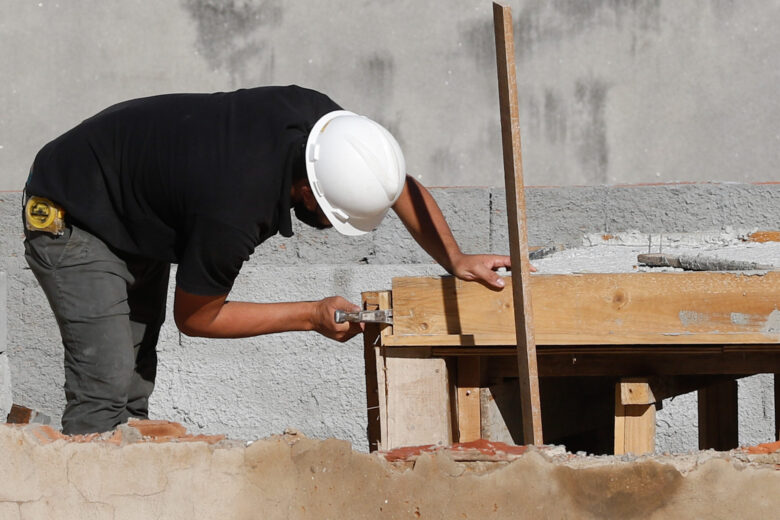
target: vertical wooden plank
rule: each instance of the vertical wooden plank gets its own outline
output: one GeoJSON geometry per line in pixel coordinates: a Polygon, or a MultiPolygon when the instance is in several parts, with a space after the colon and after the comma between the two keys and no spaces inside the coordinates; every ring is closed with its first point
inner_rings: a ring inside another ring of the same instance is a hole
{"type": "Polygon", "coordinates": [[[530,281],[530,266],[528,252],[524,190],[521,150],[519,116],[511,8],[494,2],[494,20],[500,108],[510,250],[513,278],[513,295],[521,392],[524,439],[525,444],[542,444],[543,438],[536,353],[529,285],[530,281]]]}
{"type": "MultiPolygon", "coordinates": [[[[374,347],[376,362],[377,383],[379,406],[380,440],[377,446],[377,450],[387,450],[388,438],[388,423],[389,425],[387,406],[387,380],[386,367],[381,338],[392,334],[393,330],[391,325],[377,325],[380,329],[380,339],[379,344],[374,347]]],[[[390,291],[383,291],[378,293],[377,298],[378,309],[392,309],[392,296],[390,291]]]]}
{"type": "Polygon", "coordinates": [[[698,391],[699,434],[699,449],[714,449],[720,451],[726,451],[738,447],[738,385],[736,380],[727,380],[713,384],[698,391]]]}
{"type": "MultiPolygon", "coordinates": [[[[366,324],[363,336],[364,344],[365,375],[367,410],[367,434],[370,452],[381,449],[382,436],[381,432],[382,422],[380,415],[380,401],[384,400],[384,364],[380,354],[379,339],[382,327],[378,324],[366,324]],[[380,400],[380,383],[381,381],[382,399],[380,400]]],[[[380,309],[380,292],[363,292],[362,297],[362,308],[368,310],[380,309]]],[[[385,410],[384,401],[381,408],[385,410]]]]}
{"type": "Polygon", "coordinates": [[[625,408],[621,400],[621,394],[620,383],[616,384],[615,399],[615,412],[614,455],[620,455],[625,454],[625,431],[626,427],[625,422],[625,408]]]}
{"type": "Polygon", "coordinates": [[[632,453],[637,455],[651,453],[655,451],[655,428],[656,408],[652,391],[648,383],[634,379],[617,383],[615,393],[615,434],[614,451],[616,455],[632,453]],[[652,398],[653,402],[643,404],[652,398]],[[644,403],[642,404],[629,404],[631,403],[644,403]]]}
{"type": "Polygon", "coordinates": [[[383,449],[390,450],[401,447],[432,444],[447,445],[452,443],[449,381],[445,359],[425,357],[430,355],[430,348],[406,347],[403,355],[411,357],[385,357],[386,394],[387,402],[387,442],[383,444],[383,449]]]}
{"type": "Polygon", "coordinates": [[[480,360],[479,356],[469,357],[462,356],[457,358],[457,406],[458,442],[470,442],[481,438],[480,384],[480,360]]]}

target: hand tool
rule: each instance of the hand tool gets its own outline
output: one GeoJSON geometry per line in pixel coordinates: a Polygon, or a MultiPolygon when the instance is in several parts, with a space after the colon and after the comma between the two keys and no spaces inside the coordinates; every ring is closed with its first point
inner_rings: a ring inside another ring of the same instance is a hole
{"type": "Polygon", "coordinates": [[[334,321],[337,323],[351,322],[360,323],[374,323],[393,324],[393,311],[389,309],[387,310],[369,310],[354,312],[348,312],[340,310],[335,311],[334,316],[334,321]]]}
{"type": "Polygon", "coordinates": [[[746,270],[776,270],[777,268],[771,265],[767,265],[746,261],[739,261],[723,259],[701,255],[672,255],[659,253],[657,254],[638,254],[637,261],[641,264],[653,267],[668,267],[681,268],[685,270],[700,271],[723,271],[746,270]]]}

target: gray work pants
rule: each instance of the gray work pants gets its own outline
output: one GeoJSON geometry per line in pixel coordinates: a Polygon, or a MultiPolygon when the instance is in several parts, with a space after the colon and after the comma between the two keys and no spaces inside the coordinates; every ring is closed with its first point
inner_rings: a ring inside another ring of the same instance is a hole
{"type": "Polygon", "coordinates": [[[48,299],[59,327],[64,347],[65,389],[67,404],[62,417],[63,432],[71,435],[111,430],[131,417],[148,418],[148,399],[154,387],[157,361],[156,342],[164,319],[170,264],[163,262],[133,257],[115,252],[101,240],[82,228],[69,224],[63,235],[25,231],[25,257],[48,299]]]}

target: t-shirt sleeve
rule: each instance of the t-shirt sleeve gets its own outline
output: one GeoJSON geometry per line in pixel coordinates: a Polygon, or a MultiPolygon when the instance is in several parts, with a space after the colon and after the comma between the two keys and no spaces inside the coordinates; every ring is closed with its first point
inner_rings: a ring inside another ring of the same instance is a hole
{"type": "Polygon", "coordinates": [[[343,108],[326,95],[320,92],[302,87],[296,86],[292,86],[298,98],[295,105],[301,110],[312,120],[311,125],[313,126],[319,118],[330,112],[334,111],[343,110],[343,108]]]}
{"type": "Polygon", "coordinates": [[[229,225],[206,218],[198,218],[191,228],[177,267],[176,282],[178,287],[189,293],[204,296],[220,295],[229,293],[244,262],[248,260],[256,245],[248,233],[229,225]]]}

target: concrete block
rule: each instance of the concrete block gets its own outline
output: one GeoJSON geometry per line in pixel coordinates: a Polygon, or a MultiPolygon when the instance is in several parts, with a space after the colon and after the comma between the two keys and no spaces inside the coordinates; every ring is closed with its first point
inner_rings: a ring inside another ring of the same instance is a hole
{"type": "MultiPolygon", "coordinates": [[[[568,246],[580,246],[585,233],[599,233],[604,231],[604,204],[605,188],[597,187],[529,187],[525,189],[528,235],[529,246],[544,246],[560,244],[568,246]]],[[[502,188],[491,188],[491,251],[508,255],[509,249],[506,207],[506,191],[502,188]]]]}
{"type": "Polygon", "coordinates": [[[0,192],[0,271],[8,271],[10,264],[22,257],[24,252],[22,244],[24,238],[21,220],[22,210],[22,192],[0,192]]]}
{"type": "Polygon", "coordinates": [[[605,232],[610,233],[634,230],[652,233],[692,232],[724,229],[728,227],[768,230],[776,230],[780,221],[780,184],[702,183],[616,187],[606,187],[605,208],[605,232]]]}
{"type": "MultiPolygon", "coordinates": [[[[373,232],[357,237],[346,237],[333,230],[316,230],[294,220],[293,228],[296,235],[289,240],[296,253],[295,262],[305,264],[377,264],[434,263],[433,259],[415,242],[396,215],[391,210],[378,228],[373,232]]],[[[441,209],[457,241],[464,252],[475,253],[489,252],[490,240],[489,192],[483,188],[430,188],[431,192],[441,209]]]]}
{"type": "Polygon", "coordinates": [[[7,329],[7,276],[5,272],[0,271],[0,422],[4,422],[5,418],[9,412],[12,405],[11,376],[6,353],[7,329]]]}
{"type": "MultiPolygon", "coordinates": [[[[490,253],[490,192],[484,188],[431,188],[430,191],[443,213],[462,251],[468,253],[490,253]]],[[[386,220],[374,234],[375,252],[373,263],[381,264],[432,263],[435,261],[422,249],[418,246],[398,218],[391,212],[386,220]]]]}
{"type": "Polygon", "coordinates": [[[293,230],[295,234],[292,238],[286,239],[287,245],[293,247],[296,255],[295,263],[307,265],[312,264],[355,264],[366,263],[368,258],[373,257],[374,246],[373,241],[373,233],[359,236],[345,236],[332,229],[318,230],[304,224],[293,217],[293,230]]]}

